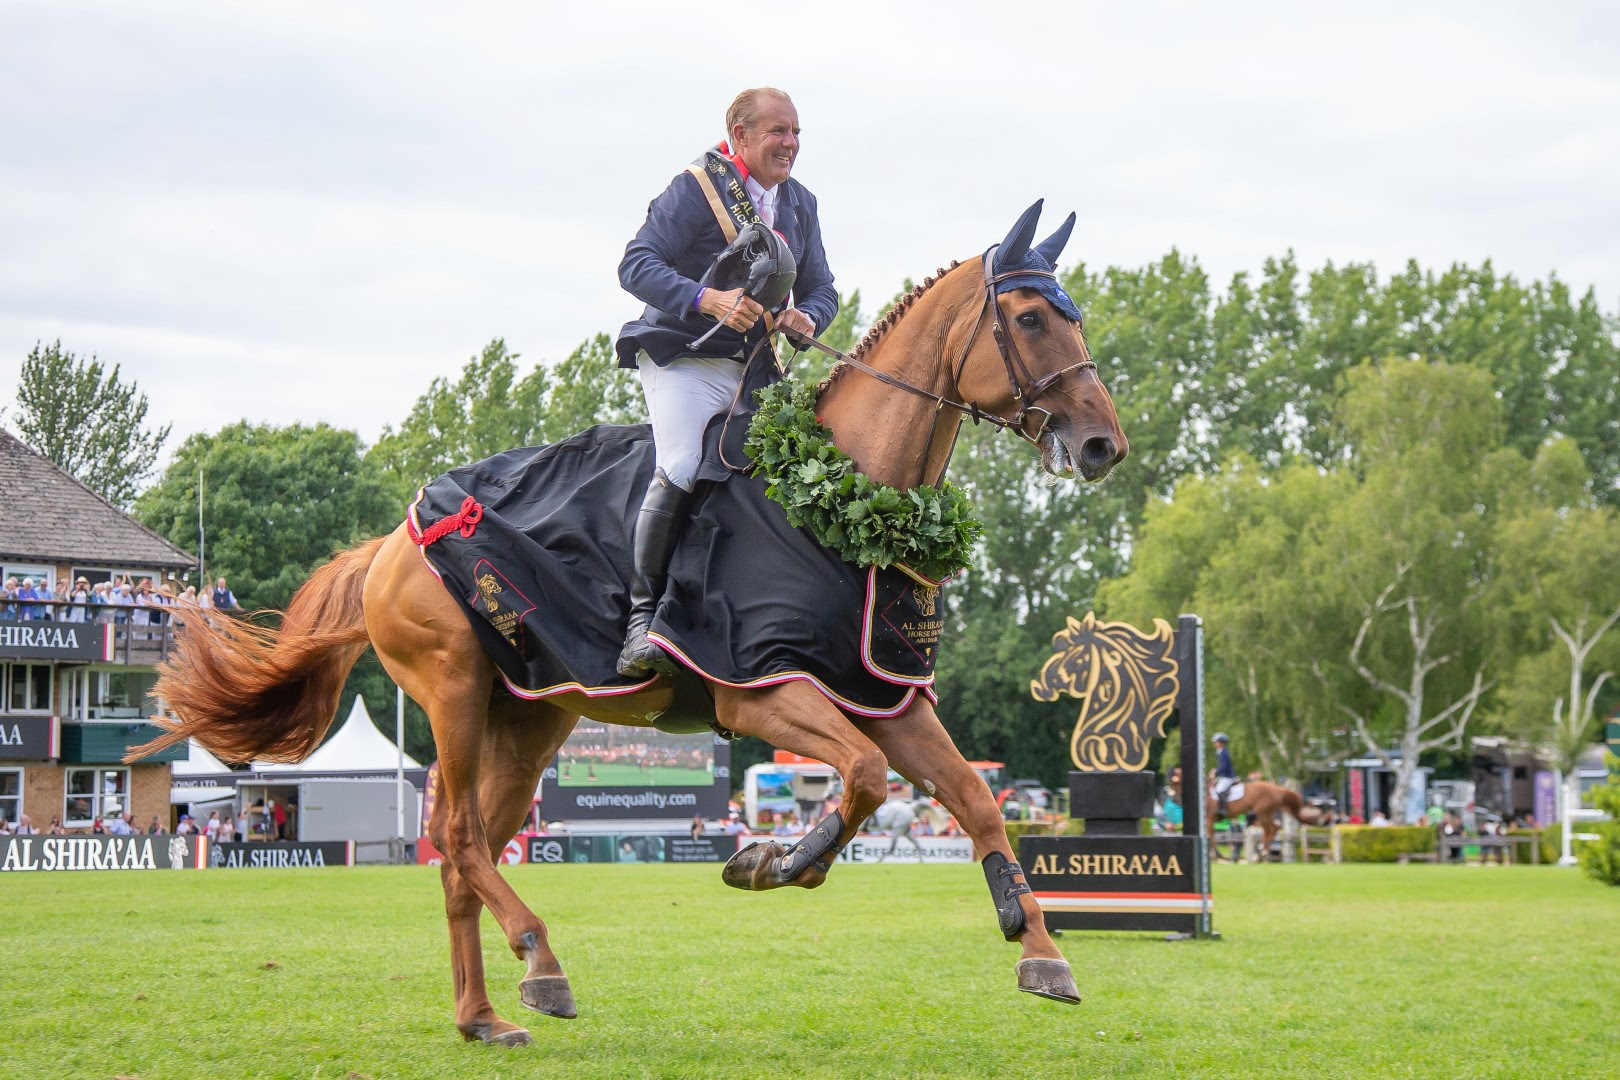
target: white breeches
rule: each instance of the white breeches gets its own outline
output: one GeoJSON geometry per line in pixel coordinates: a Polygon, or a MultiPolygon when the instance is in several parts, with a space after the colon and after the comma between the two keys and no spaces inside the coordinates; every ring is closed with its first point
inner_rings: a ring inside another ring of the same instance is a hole
{"type": "Polygon", "coordinates": [[[644,351],[638,354],[639,371],[655,441],[657,467],[662,468],[672,483],[690,493],[702,454],[704,432],[710,419],[730,405],[741,381],[745,366],[733,360],[695,357],[679,358],[660,368],[644,351]]]}

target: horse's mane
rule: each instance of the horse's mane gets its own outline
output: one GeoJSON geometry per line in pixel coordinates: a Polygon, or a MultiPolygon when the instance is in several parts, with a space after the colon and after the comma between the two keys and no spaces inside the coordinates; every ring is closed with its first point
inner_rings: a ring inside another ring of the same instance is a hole
{"type": "MultiPolygon", "coordinates": [[[[961,264],[956,260],[952,260],[949,266],[936,270],[935,274],[924,278],[922,282],[913,286],[895,302],[892,308],[874,323],[848,355],[853,359],[863,359],[923,294],[961,264]]],[[[837,362],[817,388],[818,395],[823,392],[841,375],[851,368],[849,364],[837,362]]]]}

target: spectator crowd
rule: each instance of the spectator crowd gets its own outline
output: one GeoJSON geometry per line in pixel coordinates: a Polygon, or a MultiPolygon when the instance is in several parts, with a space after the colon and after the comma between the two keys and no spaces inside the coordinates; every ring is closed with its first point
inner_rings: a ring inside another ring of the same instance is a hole
{"type": "MultiPolygon", "coordinates": [[[[0,584],[0,622],[55,621],[69,623],[107,623],[144,628],[161,626],[169,621],[175,604],[194,606],[206,610],[233,610],[239,606],[224,577],[218,578],[214,588],[200,591],[192,584],[179,593],[155,585],[151,577],[132,578],[129,574],[93,584],[83,575],[71,583],[64,577],[52,589],[45,578],[7,576],[0,584]]],[[[152,634],[151,629],[133,631],[138,636],[152,634]]]]}

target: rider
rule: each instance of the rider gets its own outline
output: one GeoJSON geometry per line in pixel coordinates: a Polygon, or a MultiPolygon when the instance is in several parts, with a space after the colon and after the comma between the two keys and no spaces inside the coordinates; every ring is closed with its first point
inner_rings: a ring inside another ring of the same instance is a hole
{"type": "Polygon", "coordinates": [[[1223,732],[1217,732],[1213,737],[1217,755],[1217,762],[1215,770],[1215,793],[1218,803],[1218,816],[1225,818],[1227,811],[1227,804],[1229,792],[1236,780],[1235,770],[1228,748],[1228,736],[1223,732]]]}
{"type": "Polygon", "coordinates": [[[640,318],[624,325],[615,347],[621,367],[639,369],[654,436],[656,468],[635,524],[630,622],[617,670],[625,676],[643,677],[655,670],[673,673],[673,663],[647,636],[701,460],[703,435],[709,419],[729,405],[739,388],[745,359],[769,326],[763,308],[740,289],[707,288],[698,282],[737,231],[731,219],[759,220],[783,239],[797,263],[794,294],[774,316],[774,327],[814,336],[837,315],[838,298],[824,252],[815,197],[790,175],[799,150],[798,115],[789,96],[781,90],[765,87],[742,91],[730,105],[725,118],[727,138],[678,175],[650,205],[645,223],[628,246],[618,272],[623,287],[648,305],[640,318]],[[737,180],[747,199],[726,196],[737,180]],[[717,331],[694,347],[711,328],[717,331]]]}

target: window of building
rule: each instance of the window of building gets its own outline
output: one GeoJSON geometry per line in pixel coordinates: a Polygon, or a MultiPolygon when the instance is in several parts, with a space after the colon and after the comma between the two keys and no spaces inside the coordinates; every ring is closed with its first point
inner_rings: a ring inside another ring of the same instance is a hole
{"type": "Polygon", "coordinates": [[[46,664],[11,663],[0,666],[0,679],[3,679],[4,691],[3,708],[5,712],[18,713],[49,713],[51,709],[51,666],[46,664]]]}
{"type": "Polygon", "coordinates": [[[91,567],[73,566],[72,571],[72,580],[76,582],[81,577],[85,578],[92,586],[104,581],[119,582],[127,578],[131,583],[137,582],[143,577],[156,577],[153,571],[129,568],[91,567]]]}
{"type": "MultiPolygon", "coordinates": [[[[50,598],[54,584],[54,572],[50,566],[6,563],[0,566],[0,582],[14,581],[17,589],[22,589],[25,582],[31,581],[34,587],[46,594],[45,600],[50,598]]],[[[9,601],[0,605],[0,620],[9,621],[46,618],[48,609],[42,606],[9,601]]],[[[33,595],[38,598],[37,592],[33,595]]]]}
{"type": "Polygon", "coordinates": [[[42,565],[6,563],[0,566],[0,582],[7,577],[15,577],[20,584],[23,579],[30,578],[37,584],[43,581],[49,587],[54,586],[55,573],[53,567],[42,565]]]}
{"type": "Polygon", "coordinates": [[[19,822],[22,812],[23,771],[19,768],[0,769],[0,817],[13,824],[19,822]]]}
{"type": "Polygon", "coordinates": [[[158,676],[154,670],[95,670],[91,675],[92,697],[90,715],[96,719],[143,717],[155,713],[156,707],[148,695],[154,687],[158,676]]]}
{"type": "Polygon", "coordinates": [[[126,768],[87,767],[66,769],[63,823],[65,827],[89,827],[96,819],[105,817],[114,801],[127,816],[129,809],[130,770],[126,768]]]}

